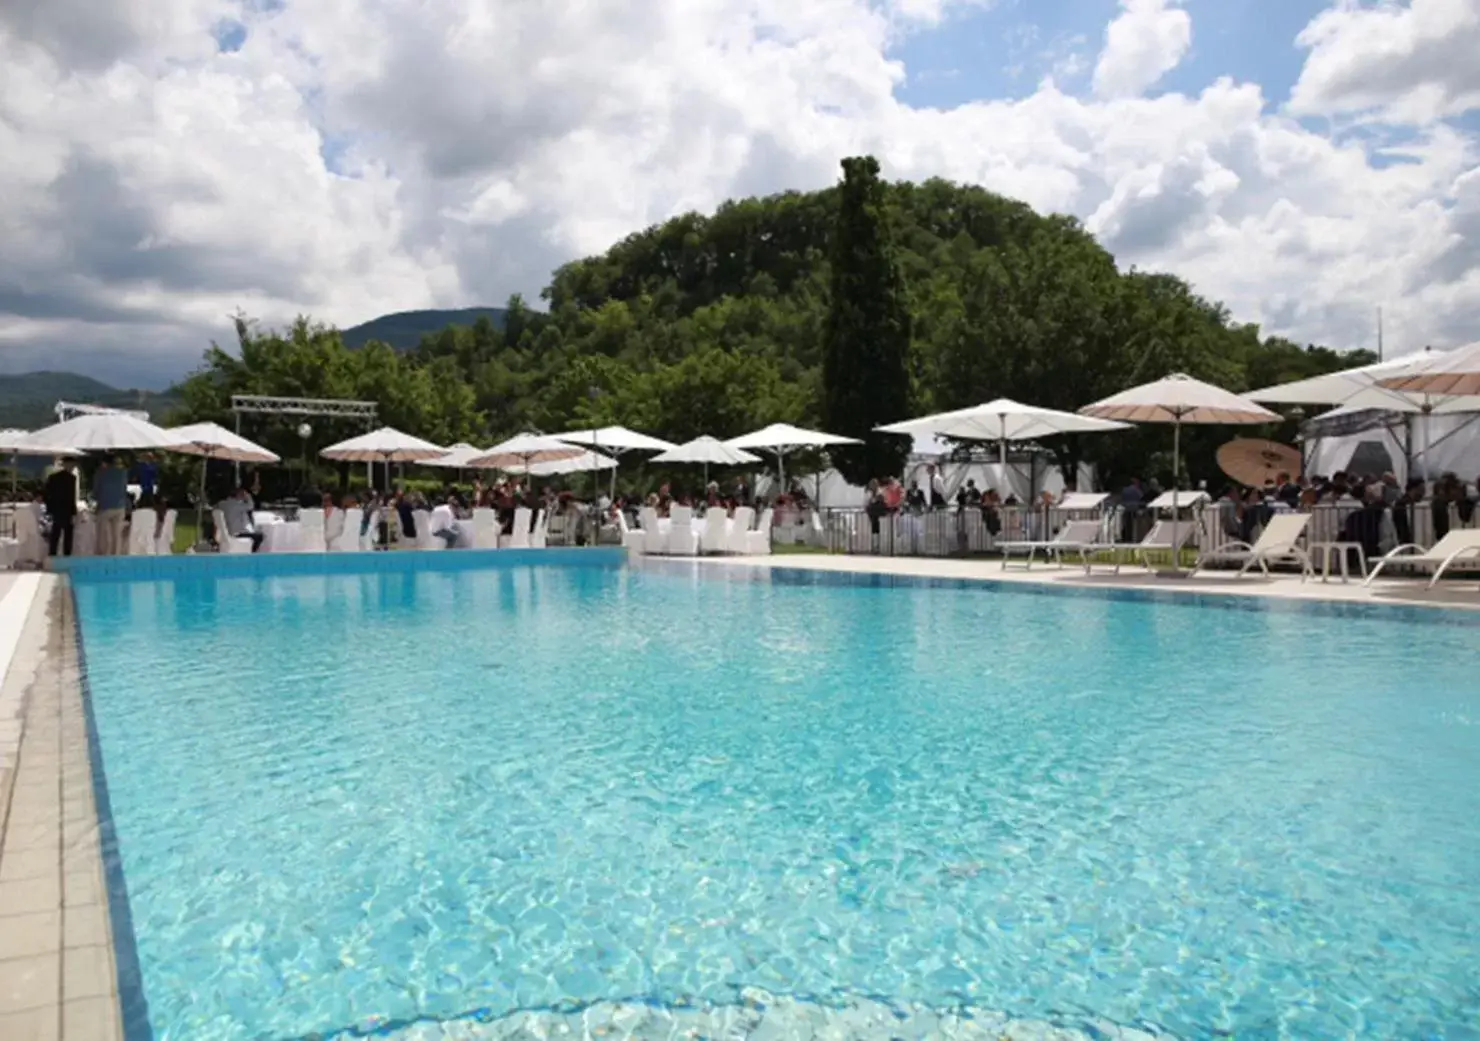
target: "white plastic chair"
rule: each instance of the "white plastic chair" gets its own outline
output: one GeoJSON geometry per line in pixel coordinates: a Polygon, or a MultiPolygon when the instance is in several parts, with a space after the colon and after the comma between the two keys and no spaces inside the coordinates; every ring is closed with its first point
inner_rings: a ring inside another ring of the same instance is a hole
{"type": "MultiPolygon", "coordinates": [[[[15,532],[14,562],[18,564],[41,564],[46,556],[46,546],[41,536],[40,515],[40,507],[34,503],[21,503],[16,505],[14,514],[15,532]]],[[[58,553],[63,549],[59,542],[58,553]]]]}
{"type": "Polygon", "coordinates": [[[431,510],[418,509],[413,511],[415,531],[415,548],[422,550],[437,550],[447,548],[444,540],[433,533],[431,529],[431,510]]]}
{"type": "Polygon", "coordinates": [[[251,538],[244,536],[233,536],[229,535],[223,512],[218,507],[212,510],[218,545],[222,554],[230,554],[251,553],[253,542],[251,538]]]}
{"type": "Polygon", "coordinates": [[[621,545],[629,551],[641,554],[645,552],[645,533],[640,529],[632,529],[627,522],[625,511],[618,510],[617,515],[617,521],[621,537],[621,545]]]}
{"type": "Polygon", "coordinates": [[[371,510],[368,525],[362,521],[361,528],[362,533],[357,533],[358,544],[361,551],[374,551],[376,544],[381,516],[381,511],[378,507],[371,510]]]}
{"type": "Polygon", "coordinates": [[[694,516],[692,507],[682,506],[674,506],[670,512],[670,527],[667,540],[668,553],[679,555],[697,555],[699,551],[699,537],[694,525],[694,516]]]}
{"type": "Polygon", "coordinates": [[[510,535],[500,537],[500,548],[525,549],[530,548],[530,530],[531,512],[528,508],[521,507],[516,508],[510,535]]]}
{"type": "Polygon", "coordinates": [[[296,551],[307,552],[325,552],[327,548],[324,511],[320,508],[300,509],[298,516],[299,525],[296,551]]]}
{"type": "Polygon", "coordinates": [[[747,554],[748,539],[755,517],[754,507],[742,506],[737,506],[729,531],[728,546],[728,551],[737,554],[747,554]]]}
{"type": "Polygon", "coordinates": [[[771,532],[773,521],[773,510],[768,507],[761,512],[756,529],[745,533],[744,552],[749,555],[769,555],[771,551],[771,532]]]}
{"type": "Polygon", "coordinates": [[[536,512],[529,540],[531,548],[546,548],[547,544],[549,519],[546,511],[542,509],[536,512]]]}
{"type": "Polygon", "coordinates": [[[473,510],[473,548],[482,549],[497,549],[499,545],[499,528],[496,511],[490,508],[480,507],[473,510]]]}
{"type": "Polygon", "coordinates": [[[359,550],[361,527],[364,513],[362,508],[355,507],[338,511],[339,519],[336,525],[337,533],[327,539],[327,549],[331,552],[351,552],[359,550]]]}
{"type": "Polygon", "coordinates": [[[155,539],[154,551],[155,555],[167,556],[172,555],[178,510],[168,509],[165,514],[163,522],[155,539]]]}
{"type": "Polygon", "coordinates": [[[643,537],[643,553],[653,555],[661,555],[667,553],[668,543],[667,533],[663,529],[655,507],[644,507],[640,512],[641,533],[643,537]]]}
{"type": "Polygon", "coordinates": [[[154,538],[155,516],[153,510],[134,510],[130,520],[127,541],[127,556],[146,556],[154,554],[154,538]]]}
{"type": "Polygon", "coordinates": [[[726,511],[722,507],[712,506],[705,511],[699,541],[700,552],[707,554],[718,554],[728,551],[728,535],[726,511]]]}

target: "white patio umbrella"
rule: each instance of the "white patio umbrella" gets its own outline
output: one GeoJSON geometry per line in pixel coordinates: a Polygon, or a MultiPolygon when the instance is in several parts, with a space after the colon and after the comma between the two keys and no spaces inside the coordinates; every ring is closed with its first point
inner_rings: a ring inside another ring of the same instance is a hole
{"type": "MultiPolygon", "coordinates": [[[[662,452],[677,447],[673,443],[620,426],[613,426],[568,431],[551,435],[554,439],[589,448],[606,456],[613,457],[619,461],[621,456],[629,452],[640,451],[662,452]]],[[[615,498],[616,465],[611,468],[611,496],[615,498]]]]}
{"type": "Polygon", "coordinates": [[[60,446],[35,444],[29,443],[29,433],[23,429],[11,428],[0,430],[0,455],[8,454],[11,458],[12,480],[11,494],[14,499],[18,485],[18,458],[22,456],[69,457],[83,455],[80,451],[60,446]]]}
{"type": "Polygon", "coordinates": [[[1427,353],[1407,371],[1390,375],[1377,381],[1381,387],[1401,392],[1433,395],[1466,396],[1480,395],[1480,341],[1450,350],[1427,353]]]}
{"type": "Polygon", "coordinates": [[[786,487],[784,477],[784,458],[787,453],[796,449],[819,448],[837,445],[862,443],[859,439],[797,427],[790,424],[778,423],[725,442],[732,448],[767,450],[776,455],[778,464],[778,484],[784,494],[786,487]]]}
{"type": "Polygon", "coordinates": [[[538,476],[548,476],[616,469],[618,463],[618,459],[596,452],[586,451],[572,458],[532,464],[526,472],[538,476]]]}
{"type": "Polygon", "coordinates": [[[976,406],[940,413],[875,428],[881,432],[911,435],[930,435],[938,438],[996,441],[1000,444],[999,463],[1006,468],[1008,443],[1067,433],[1104,432],[1126,429],[1128,424],[1019,403],[1005,397],[976,406]]]}
{"type": "MultiPolygon", "coordinates": [[[[1281,421],[1280,416],[1249,399],[1183,374],[1173,374],[1163,379],[1132,388],[1080,409],[1081,414],[1098,418],[1130,423],[1172,423],[1174,428],[1172,544],[1178,545],[1178,503],[1180,467],[1180,432],[1182,424],[1257,424],[1281,421]]],[[[1172,573],[1181,574],[1180,561],[1174,552],[1172,573]]]]}
{"type": "Polygon", "coordinates": [[[198,536],[202,529],[201,520],[206,497],[207,468],[210,458],[243,463],[275,463],[281,460],[277,454],[211,421],[169,429],[169,434],[177,440],[171,451],[203,457],[200,479],[200,492],[197,504],[196,529],[198,536]]]}
{"type": "MultiPolygon", "coordinates": [[[[321,457],[337,461],[379,463],[386,464],[387,482],[390,482],[390,463],[422,462],[444,456],[448,449],[387,426],[329,446],[318,452],[321,457]]],[[[373,469],[370,478],[373,484],[373,469]]]]}
{"type": "Polygon", "coordinates": [[[732,466],[761,463],[761,458],[705,434],[653,457],[652,462],[657,463],[688,464],[703,464],[704,484],[708,486],[708,469],[710,465],[732,466]]]}
{"type": "Polygon", "coordinates": [[[168,431],[132,414],[120,412],[104,412],[79,416],[35,431],[24,440],[26,444],[40,448],[52,449],[59,447],[83,451],[109,451],[175,448],[175,442],[168,431]]]}
{"type": "Polygon", "coordinates": [[[533,464],[575,459],[583,454],[583,449],[546,435],[531,433],[521,433],[491,448],[486,452],[469,460],[468,466],[474,468],[500,469],[509,470],[522,467],[526,472],[533,464]]]}
{"type": "Polygon", "coordinates": [[[424,460],[423,465],[434,467],[458,470],[470,469],[469,462],[480,455],[484,454],[484,450],[465,442],[458,442],[449,447],[444,455],[436,458],[424,460]]]}

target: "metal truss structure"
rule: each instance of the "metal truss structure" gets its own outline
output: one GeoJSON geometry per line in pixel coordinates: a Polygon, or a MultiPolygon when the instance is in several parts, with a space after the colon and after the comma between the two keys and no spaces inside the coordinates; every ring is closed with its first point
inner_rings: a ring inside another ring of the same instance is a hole
{"type": "Polygon", "coordinates": [[[125,414],[147,421],[151,418],[147,411],[116,408],[62,401],[58,401],[54,407],[54,412],[59,422],[80,416],[107,414],[125,414]]]}

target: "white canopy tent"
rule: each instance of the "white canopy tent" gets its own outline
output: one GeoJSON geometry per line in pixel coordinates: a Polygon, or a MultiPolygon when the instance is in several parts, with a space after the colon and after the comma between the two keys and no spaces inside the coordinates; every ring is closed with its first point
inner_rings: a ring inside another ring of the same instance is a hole
{"type": "MultiPolygon", "coordinates": [[[[1431,367],[1455,363],[1453,353],[1427,351],[1251,392],[1248,397],[1265,403],[1337,405],[1348,413],[1378,409],[1387,414],[1381,423],[1391,427],[1407,427],[1402,440],[1400,469],[1431,475],[1454,469],[1456,450],[1468,439],[1463,432],[1474,429],[1473,421],[1480,413],[1480,395],[1451,381],[1421,379],[1431,367]]],[[[1309,472],[1329,474],[1345,468],[1345,464],[1330,469],[1330,465],[1348,446],[1347,462],[1362,441],[1347,441],[1322,437],[1323,446],[1315,464],[1307,462],[1309,472]]],[[[1400,440],[1390,430],[1387,440],[1400,440]]]]}

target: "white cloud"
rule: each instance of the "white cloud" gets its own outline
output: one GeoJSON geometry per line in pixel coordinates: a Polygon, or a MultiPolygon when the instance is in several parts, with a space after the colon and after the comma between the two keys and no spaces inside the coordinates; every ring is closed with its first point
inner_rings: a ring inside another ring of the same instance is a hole
{"type": "Polygon", "coordinates": [[[1177,0],[1121,0],[1122,13],[1111,22],[1106,31],[1106,43],[1095,68],[1093,84],[1096,95],[1103,98],[1138,97],[1159,81],[1163,75],[1177,66],[1190,48],[1192,27],[1189,14],[1175,5],[1177,0]]]}
{"type": "Polygon", "coordinates": [[[837,179],[840,156],[872,150],[893,176],[972,180],[1046,209],[1079,214],[1124,263],[1174,270],[1245,319],[1300,338],[1350,347],[1370,342],[1372,308],[1386,305],[1391,343],[1468,342],[1480,296],[1476,141],[1443,123],[1405,135],[1402,156],[1321,134],[1273,111],[1258,86],[1219,81],[1197,95],[1140,96],[1187,48],[1186,11],[1131,0],[1115,25],[1150,17],[1156,45],[1144,54],[1111,30],[1097,75],[1107,96],[1079,98],[1048,82],[1020,101],[983,101],[946,110],[911,108],[894,97],[907,70],[888,53],[902,18],[935,18],[937,6],[913,0],[613,0],[597,6],[580,0],[286,0],[283,6],[232,0],[118,0],[85,37],[67,39],[66,3],[8,3],[0,16],[0,370],[74,366],[116,379],[166,378],[194,363],[208,336],[230,336],[225,317],[239,306],[273,323],[303,311],[347,325],[396,309],[500,302],[511,291],[538,292],[554,266],[667,216],[743,194],[821,187],[837,179]],[[217,53],[213,35],[228,17],[247,31],[239,52],[217,53]]]}
{"type": "Polygon", "coordinates": [[[1425,123],[1480,108],[1480,3],[1475,0],[1414,0],[1406,6],[1390,2],[1368,7],[1345,1],[1319,15],[1298,37],[1298,44],[1311,50],[1291,97],[1292,110],[1301,114],[1333,114],[1373,112],[1393,121],[1425,123]]]}

